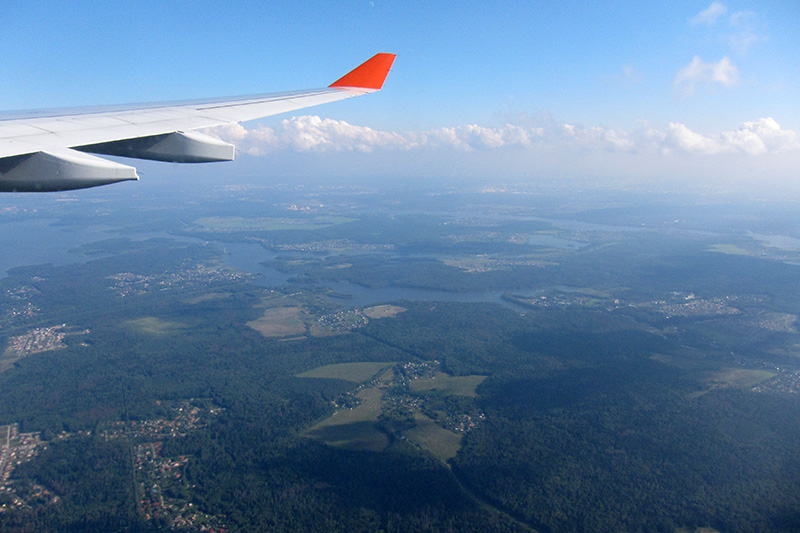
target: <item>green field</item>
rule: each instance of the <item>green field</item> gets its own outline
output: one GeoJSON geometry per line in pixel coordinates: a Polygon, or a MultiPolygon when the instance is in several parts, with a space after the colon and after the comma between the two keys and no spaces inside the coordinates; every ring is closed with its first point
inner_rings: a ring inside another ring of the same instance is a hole
{"type": "Polygon", "coordinates": [[[315,368],[296,375],[296,377],[309,378],[325,378],[340,379],[356,383],[361,383],[370,379],[380,372],[380,371],[395,363],[379,362],[358,362],[352,363],[333,364],[315,368]]]}
{"type": "Polygon", "coordinates": [[[232,295],[230,293],[220,292],[214,292],[206,294],[186,300],[186,302],[193,305],[195,304],[228,298],[232,295]]]}
{"type": "Polygon", "coordinates": [[[707,375],[706,382],[721,384],[726,386],[750,388],[776,376],[776,373],[764,370],[755,370],[735,368],[727,368],[707,375]]]}
{"type": "Polygon", "coordinates": [[[404,436],[418,444],[442,461],[445,462],[455,456],[460,448],[463,434],[456,433],[448,430],[438,425],[431,419],[421,413],[415,413],[416,427],[404,432],[404,436]]]}
{"type": "Polygon", "coordinates": [[[381,452],[390,444],[387,436],[376,428],[374,424],[381,413],[383,391],[376,388],[367,388],[355,395],[363,401],[360,405],[352,409],[343,409],[307,430],[305,436],[325,443],[331,446],[357,451],[370,451],[381,452]]]}
{"type": "Polygon", "coordinates": [[[422,379],[410,381],[409,386],[412,392],[416,393],[431,394],[439,394],[445,396],[462,396],[473,397],[477,396],[476,390],[479,385],[485,380],[487,376],[476,375],[462,376],[450,376],[442,372],[436,372],[434,379],[422,379]]]}
{"type": "Polygon", "coordinates": [[[278,307],[266,309],[261,317],[253,321],[247,322],[247,326],[259,332],[265,337],[282,337],[303,335],[306,331],[306,326],[304,320],[307,316],[305,308],[301,306],[292,306],[290,307],[278,307]]]}
{"type": "Polygon", "coordinates": [[[407,311],[407,309],[399,306],[391,305],[380,305],[371,307],[364,309],[364,314],[371,319],[377,319],[389,317],[392,317],[400,313],[407,311]]]}
{"type": "Polygon", "coordinates": [[[125,321],[124,325],[132,328],[144,333],[160,336],[169,335],[184,330],[187,326],[182,323],[163,320],[156,317],[149,316],[137,319],[125,321]]]}
{"type": "Polygon", "coordinates": [[[718,371],[701,373],[701,377],[704,384],[705,388],[689,394],[688,398],[695,399],[717,389],[731,387],[749,389],[776,376],[776,373],[764,370],[753,370],[737,368],[725,368],[718,371]]]}
{"type": "MultiPolygon", "coordinates": [[[[361,390],[356,396],[363,402],[354,409],[343,409],[306,431],[305,436],[321,441],[329,445],[353,450],[370,451],[381,451],[389,445],[388,437],[375,427],[384,405],[384,385],[392,383],[395,377],[393,363],[368,362],[327,365],[297,375],[297,377],[344,379],[353,382],[364,382],[379,374],[381,384],[361,390]]],[[[417,426],[403,432],[404,436],[413,441],[439,459],[444,462],[454,457],[460,448],[463,435],[448,430],[435,423],[430,417],[418,412],[413,415],[417,426]]],[[[437,371],[435,379],[415,380],[411,382],[412,391],[419,393],[468,396],[474,396],[476,387],[484,380],[486,376],[473,376],[453,377],[437,371]]]]}

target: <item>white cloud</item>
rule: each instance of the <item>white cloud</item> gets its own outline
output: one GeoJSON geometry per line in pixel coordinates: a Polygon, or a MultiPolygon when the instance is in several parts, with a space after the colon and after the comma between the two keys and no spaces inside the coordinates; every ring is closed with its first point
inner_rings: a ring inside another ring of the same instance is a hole
{"type": "Polygon", "coordinates": [[[636,146],[628,133],[623,131],[619,131],[611,129],[604,132],[603,140],[615,149],[625,151],[631,151],[635,150],[636,146]]]}
{"type": "Polygon", "coordinates": [[[730,17],[730,25],[733,30],[726,38],[728,45],[736,52],[743,55],[747,53],[754,44],[768,41],[767,36],[759,33],[755,30],[756,22],[756,17],[754,13],[749,11],[734,12],[730,17]]]}
{"type": "Polygon", "coordinates": [[[737,68],[728,57],[723,57],[718,63],[705,63],[699,56],[695,56],[690,64],[679,71],[674,80],[674,86],[680,90],[684,95],[689,96],[693,95],[697,86],[701,84],[707,85],[714,84],[720,84],[726,86],[731,86],[736,85],[739,81],[739,73],[737,68]]]}
{"type": "MultiPolygon", "coordinates": [[[[727,16],[728,25],[723,29],[719,25],[713,34],[722,42],[726,43],[736,54],[745,55],[754,44],[768,41],[767,36],[758,31],[757,15],[751,11],[737,11],[727,16]]],[[[715,26],[719,19],[728,13],[728,8],[720,2],[714,2],[705,10],[701,12],[690,20],[690,24],[695,26],[702,25],[709,27],[715,26]]]]}
{"type": "Polygon", "coordinates": [[[746,152],[755,154],[768,153],[782,153],[800,149],[800,140],[794,131],[781,129],[780,125],[773,118],[769,117],[752,122],[744,122],[736,132],[726,132],[722,134],[732,144],[738,143],[746,152]]]}
{"type": "Polygon", "coordinates": [[[667,129],[667,135],[664,141],[667,149],[678,149],[688,153],[707,155],[726,153],[742,153],[752,155],[773,154],[793,152],[800,150],[800,142],[795,131],[782,129],[778,123],[773,118],[769,117],[750,122],[745,122],[736,130],[726,131],[716,134],[705,135],[691,131],[688,127],[680,123],[670,123],[667,129]]]}
{"type": "Polygon", "coordinates": [[[507,124],[497,127],[487,127],[474,124],[403,133],[389,132],[316,116],[301,116],[283,120],[274,128],[262,126],[249,130],[237,124],[208,130],[212,134],[236,145],[239,150],[255,156],[281,152],[299,153],[318,152],[392,152],[483,153],[513,150],[531,152],[558,150],[576,153],[649,153],[672,154],[681,153],[699,155],[732,154],[756,155],[800,152],[800,141],[796,132],[784,129],[772,118],[763,118],[742,124],[735,130],[706,134],[693,131],[683,123],[673,122],[663,129],[645,124],[632,131],[599,127],[585,127],[548,121],[543,124],[507,124]]]}
{"type": "Polygon", "coordinates": [[[419,144],[427,146],[440,147],[450,147],[458,150],[469,151],[514,146],[530,146],[534,139],[542,134],[541,128],[527,128],[508,124],[499,128],[488,128],[473,124],[432,130],[415,135],[411,134],[406,135],[410,139],[416,139],[419,144]]]}
{"type": "Polygon", "coordinates": [[[263,155],[274,151],[287,150],[298,152],[333,151],[355,151],[368,152],[377,147],[413,147],[413,143],[406,137],[396,133],[379,131],[368,127],[352,125],[346,122],[306,115],[283,120],[275,127],[261,126],[255,129],[247,130],[239,124],[235,124],[209,129],[208,133],[235,144],[240,151],[254,155],[263,155]]]}
{"type": "Polygon", "coordinates": [[[797,170],[800,166],[800,141],[796,132],[783,128],[772,118],[759,118],[722,131],[701,131],[679,120],[661,126],[641,121],[632,128],[589,127],[555,121],[547,113],[519,117],[494,126],[471,124],[418,131],[392,132],[309,116],[292,118],[278,124],[249,128],[231,126],[215,129],[217,136],[234,143],[241,152],[267,157],[242,157],[239,166],[245,176],[317,177],[324,179],[402,180],[407,179],[539,179],[618,184],[625,182],[635,184],[654,183],[696,185],[715,183],[724,188],[733,183],[761,186],[768,183],[800,192],[797,170]],[[308,129],[307,124],[319,124],[321,132],[308,129]]]}
{"type": "Polygon", "coordinates": [[[710,6],[693,17],[690,21],[690,25],[699,25],[704,24],[710,26],[716,23],[717,19],[721,16],[727,13],[727,7],[720,2],[715,1],[710,6]]]}
{"type": "Polygon", "coordinates": [[[691,130],[685,125],[681,123],[670,123],[667,128],[664,147],[667,150],[674,148],[685,152],[709,155],[717,154],[723,151],[723,147],[712,137],[702,135],[691,130]]]}
{"type": "Polygon", "coordinates": [[[708,65],[710,68],[712,82],[720,83],[727,86],[734,85],[739,82],[739,75],[738,70],[728,57],[724,57],[719,63],[708,65]]]}
{"type": "Polygon", "coordinates": [[[369,151],[378,146],[390,146],[405,143],[405,139],[396,133],[383,132],[367,127],[352,125],[346,122],[329,119],[322,119],[317,116],[303,116],[292,120],[286,119],[281,122],[277,131],[281,140],[297,151],[333,150],[356,151],[369,151]]]}

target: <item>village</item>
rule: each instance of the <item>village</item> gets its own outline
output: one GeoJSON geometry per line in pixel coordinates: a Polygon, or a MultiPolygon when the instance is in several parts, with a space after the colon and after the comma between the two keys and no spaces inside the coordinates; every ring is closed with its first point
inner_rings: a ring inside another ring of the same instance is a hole
{"type": "Polygon", "coordinates": [[[176,417],[170,420],[162,419],[113,423],[101,432],[105,439],[129,438],[138,442],[133,447],[134,463],[134,479],[136,487],[137,508],[141,516],[148,521],[157,520],[168,523],[170,528],[189,528],[195,530],[226,531],[222,518],[204,513],[185,497],[184,468],[190,460],[190,456],[165,457],[162,453],[165,439],[185,436],[207,424],[210,417],[216,416],[223,410],[207,400],[191,399],[179,403],[171,408],[176,417]]]}
{"type": "Polygon", "coordinates": [[[779,371],[778,375],[753,387],[751,390],[761,393],[783,393],[796,394],[800,393],[800,372],[796,371],[779,371]]]}
{"type": "Polygon", "coordinates": [[[0,427],[0,514],[12,509],[26,507],[31,501],[44,501],[54,503],[59,499],[44,488],[35,484],[25,491],[24,498],[19,495],[11,476],[17,466],[33,458],[45,448],[47,444],[42,441],[38,432],[30,433],[20,433],[18,424],[12,424],[0,427]]]}
{"type": "MultiPolygon", "coordinates": [[[[170,419],[161,419],[112,422],[98,429],[98,435],[105,440],[125,439],[133,441],[134,475],[137,493],[137,505],[141,516],[147,520],[159,519],[168,523],[171,527],[201,529],[208,531],[226,531],[222,519],[201,512],[190,502],[179,496],[184,492],[175,486],[182,484],[183,470],[190,456],[164,457],[162,451],[165,439],[187,436],[190,432],[206,426],[211,418],[223,411],[208,400],[195,398],[163,406],[174,416],[170,419]]],[[[28,508],[40,505],[57,503],[59,498],[40,485],[26,483],[23,491],[12,474],[17,466],[32,459],[48,447],[48,442],[42,440],[39,432],[20,433],[18,423],[0,427],[0,514],[16,508],[28,508]]],[[[80,436],[86,437],[92,435],[90,430],[71,432],[62,432],[55,436],[55,442],[80,436]]]]}
{"type": "Polygon", "coordinates": [[[181,289],[194,284],[206,286],[210,284],[222,282],[242,283],[254,280],[256,275],[219,267],[203,265],[188,265],[173,272],[165,272],[160,274],[144,275],[128,272],[123,272],[105,277],[111,282],[109,288],[120,297],[126,297],[146,294],[153,291],[160,291],[170,289],[181,289]]]}
{"type": "Polygon", "coordinates": [[[35,328],[22,335],[15,336],[10,338],[4,354],[5,358],[16,359],[29,355],[39,353],[66,348],[65,339],[70,335],[85,335],[91,333],[88,329],[77,331],[67,331],[67,323],[54,326],[35,328]]]}

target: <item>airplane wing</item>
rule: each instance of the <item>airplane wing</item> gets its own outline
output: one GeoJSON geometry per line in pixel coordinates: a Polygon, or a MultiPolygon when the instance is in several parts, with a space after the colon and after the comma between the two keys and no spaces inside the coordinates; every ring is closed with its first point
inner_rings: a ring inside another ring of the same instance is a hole
{"type": "Polygon", "coordinates": [[[86,188],[128,180],[139,180],[135,168],[89,154],[108,155],[173,162],[205,162],[234,160],[235,146],[192,130],[250,120],[362,95],[380,90],[395,58],[395,54],[377,54],[326,88],[228,98],[88,108],[80,108],[0,114],[0,192],[28,192],[59,191],[86,188]]]}

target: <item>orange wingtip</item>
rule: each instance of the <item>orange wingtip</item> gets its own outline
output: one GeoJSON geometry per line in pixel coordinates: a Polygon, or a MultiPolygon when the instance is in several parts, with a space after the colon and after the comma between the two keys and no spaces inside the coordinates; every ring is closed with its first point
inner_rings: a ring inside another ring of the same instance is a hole
{"type": "Polygon", "coordinates": [[[374,56],[347,74],[330,85],[330,87],[349,87],[380,90],[381,89],[396,56],[395,54],[379,53],[374,56]]]}

